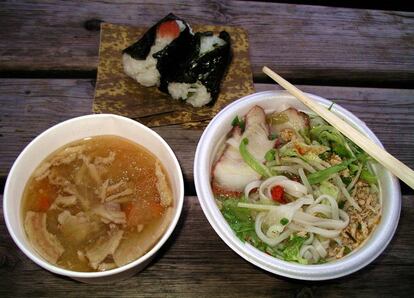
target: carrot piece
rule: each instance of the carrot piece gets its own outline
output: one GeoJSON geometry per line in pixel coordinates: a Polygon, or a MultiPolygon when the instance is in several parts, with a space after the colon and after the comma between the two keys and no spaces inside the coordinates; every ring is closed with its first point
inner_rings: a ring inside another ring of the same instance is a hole
{"type": "Polygon", "coordinates": [[[178,37],[180,33],[180,29],[176,21],[174,20],[170,20],[172,21],[167,21],[159,25],[157,29],[157,37],[161,37],[172,38],[174,39],[178,37]]]}
{"type": "Polygon", "coordinates": [[[51,204],[49,198],[46,196],[43,195],[39,197],[37,203],[37,211],[43,212],[47,212],[51,204]]]}
{"type": "Polygon", "coordinates": [[[161,216],[165,208],[160,203],[152,202],[148,202],[146,205],[141,202],[130,202],[123,205],[122,209],[125,213],[128,226],[136,226],[140,224],[146,224],[152,221],[152,220],[161,216]]]}
{"type": "Polygon", "coordinates": [[[133,208],[133,203],[131,202],[127,202],[129,203],[126,203],[122,205],[122,209],[125,213],[127,220],[130,216],[130,214],[133,208]]]}

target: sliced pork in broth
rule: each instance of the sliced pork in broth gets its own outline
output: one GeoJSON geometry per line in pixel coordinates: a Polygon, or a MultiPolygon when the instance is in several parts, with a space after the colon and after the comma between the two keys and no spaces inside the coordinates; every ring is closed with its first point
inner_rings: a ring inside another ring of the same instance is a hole
{"type": "Polygon", "coordinates": [[[125,139],[114,136],[96,136],[71,143],[53,153],[38,166],[25,188],[22,208],[25,230],[30,242],[39,255],[52,264],[74,271],[106,271],[130,263],[149,251],[164,233],[172,217],[174,201],[167,175],[160,161],[152,154],[142,147],[125,139]]]}

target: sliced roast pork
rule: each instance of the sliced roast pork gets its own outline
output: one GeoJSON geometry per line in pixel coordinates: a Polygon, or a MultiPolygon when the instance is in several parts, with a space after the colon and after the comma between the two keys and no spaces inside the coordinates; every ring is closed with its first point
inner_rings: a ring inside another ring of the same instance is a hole
{"type": "Polygon", "coordinates": [[[58,240],[56,236],[48,232],[46,224],[46,213],[40,212],[36,212],[28,211],[26,215],[24,224],[27,235],[32,245],[37,252],[45,259],[54,265],[65,250],[58,240]]]}
{"type": "Polygon", "coordinates": [[[99,267],[100,263],[104,261],[108,256],[113,254],[118,247],[121,241],[124,232],[118,228],[114,228],[109,231],[107,235],[100,237],[86,252],[86,256],[88,259],[91,267],[95,269],[99,267]]]}
{"type": "Polygon", "coordinates": [[[291,107],[281,112],[274,113],[269,117],[270,127],[271,133],[275,134],[280,137],[283,142],[288,142],[295,138],[296,139],[302,139],[302,138],[299,132],[308,129],[310,126],[310,120],[308,115],[295,109],[291,107]]]}
{"type": "Polygon", "coordinates": [[[231,137],[227,140],[224,151],[213,167],[212,180],[213,191],[217,194],[231,194],[243,192],[244,188],[249,182],[260,179],[260,175],[252,169],[249,165],[245,163],[239,151],[240,142],[246,137],[249,141],[247,148],[251,155],[259,162],[264,162],[266,152],[274,147],[274,141],[269,140],[269,129],[266,120],[266,116],[264,111],[260,106],[255,106],[245,115],[245,129],[243,133],[239,127],[232,128],[231,137]]]}
{"type": "Polygon", "coordinates": [[[167,228],[170,222],[174,212],[172,208],[168,208],[166,212],[164,217],[159,220],[163,220],[162,221],[159,227],[155,229],[146,227],[139,233],[132,233],[121,242],[118,248],[113,255],[113,259],[118,267],[122,266],[136,260],[150,250],[155,244],[162,236],[167,228]]]}

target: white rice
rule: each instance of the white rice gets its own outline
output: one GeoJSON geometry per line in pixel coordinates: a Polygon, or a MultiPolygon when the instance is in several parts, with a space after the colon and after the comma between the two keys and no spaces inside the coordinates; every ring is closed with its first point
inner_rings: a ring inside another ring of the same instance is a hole
{"type": "MultiPolygon", "coordinates": [[[[160,51],[173,41],[173,38],[159,38],[157,37],[154,44],[151,48],[150,51],[145,60],[139,60],[132,58],[128,53],[124,53],[122,58],[124,70],[126,74],[135,80],[142,85],[147,87],[160,85],[160,74],[156,66],[158,61],[152,55],[160,51]]],[[[181,29],[180,23],[183,25],[182,22],[178,22],[177,22],[181,29]]]]}
{"type": "Polygon", "coordinates": [[[225,41],[216,35],[213,35],[209,36],[202,36],[200,40],[200,49],[199,56],[202,56],[207,53],[213,50],[217,47],[219,47],[225,45],[226,43],[225,41]]]}
{"type": "Polygon", "coordinates": [[[197,81],[196,83],[183,83],[173,82],[168,84],[168,91],[173,98],[178,100],[179,99],[184,100],[195,107],[200,107],[210,102],[211,100],[211,95],[206,88],[201,82],[197,81]]]}

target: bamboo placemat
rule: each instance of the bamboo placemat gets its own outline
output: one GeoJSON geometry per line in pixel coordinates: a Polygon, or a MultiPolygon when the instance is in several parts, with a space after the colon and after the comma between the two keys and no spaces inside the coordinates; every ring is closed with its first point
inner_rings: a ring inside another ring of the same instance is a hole
{"type": "Polygon", "coordinates": [[[251,67],[249,57],[249,48],[247,32],[243,28],[226,26],[204,25],[193,26],[193,31],[212,31],[217,33],[223,30],[227,31],[231,37],[233,58],[221,86],[220,93],[214,105],[195,108],[184,102],[172,99],[168,95],[161,92],[155,87],[143,87],[124,73],[122,63],[122,50],[134,42],[144,34],[147,28],[118,25],[103,23],[101,27],[101,38],[100,42],[98,71],[93,109],[94,113],[111,113],[129,117],[151,127],[175,124],[181,124],[188,127],[198,127],[203,126],[226,105],[239,98],[254,92],[251,67]]]}

